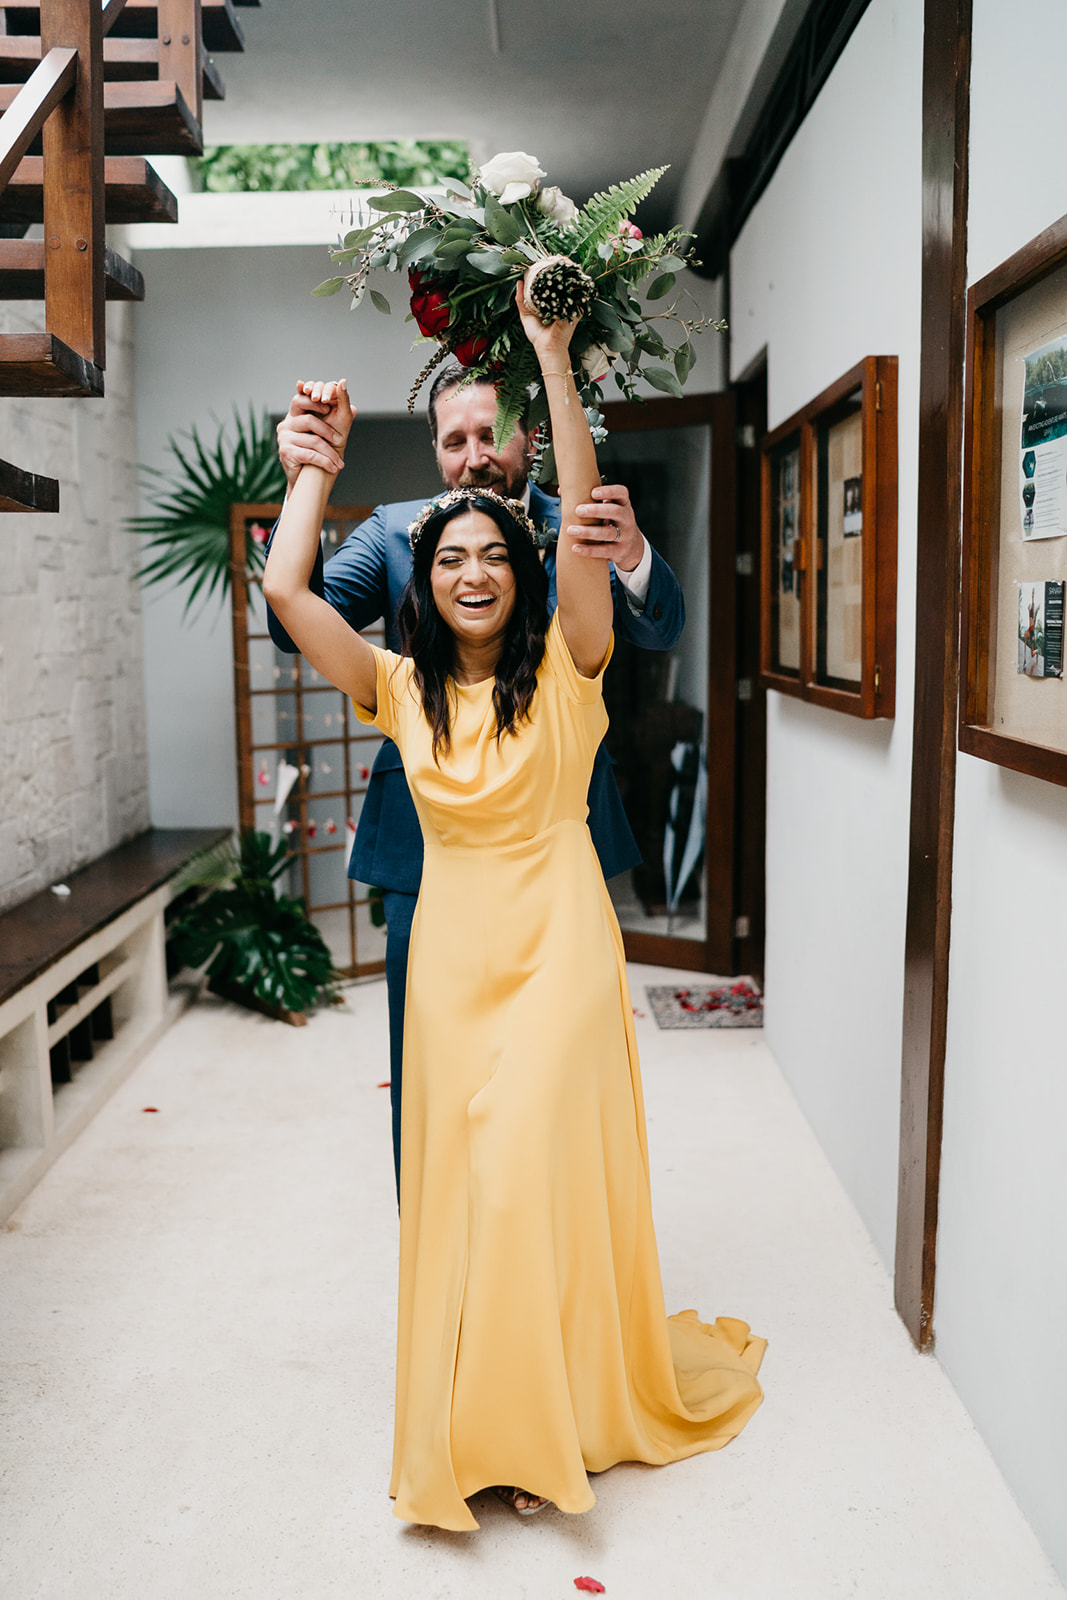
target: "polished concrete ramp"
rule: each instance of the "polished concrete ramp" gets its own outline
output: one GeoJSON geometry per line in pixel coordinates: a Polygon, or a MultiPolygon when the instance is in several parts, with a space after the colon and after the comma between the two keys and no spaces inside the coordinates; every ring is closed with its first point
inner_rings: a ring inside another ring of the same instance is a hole
{"type": "MultiPolygon", "coordinates": [[[[702,1600],[1043,1600],[1064,1594],[935,1359],[917,1355],[893,1313],[890,1282],[757,1032],[658,1032],[650,1016],[638,1017],[648,1109],[656,1215],[668,1307],[743,1317],[771,1341],[763,1370],[766,1404],[728,1449],[660,1470],[624,1465],[594,1480],[597,1506],[585,1516],[520,1519],[489,1496],[478,1497],[479,1533],[460,1535],[403,1526],[389,1504],[396,1239],[389,1138],[384,985],[352,988],[346,1006],[296,1031],[208,998],[183,1016],[0,1233],[0,1594],[7,1600],[401,1600],[566,1600],[580,1574],[600,1580],[610,1600],[695,1596],[702,1600]]],[[[635,1005],[645,1013],[643,983],[671,977],[660,969],[632,968],[635,1005]]]]}

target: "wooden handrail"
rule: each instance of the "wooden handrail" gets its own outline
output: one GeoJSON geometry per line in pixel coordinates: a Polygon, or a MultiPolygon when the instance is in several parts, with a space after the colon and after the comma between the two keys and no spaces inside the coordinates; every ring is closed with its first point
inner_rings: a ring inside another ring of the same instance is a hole
{"type": "Polygon", "coordinates": [[[74,86],[77,73],[78,52],[74,49],[57,47],[50,50],[19,91],[0,121],[0,192],[5,188],[26,151],[56,106],[74,86]]]}
{"type": "Polygon", "coordinates": [[[102,25],[102,35],[106,36],[126,5],[126,0],[103,0],[102,25]]]}

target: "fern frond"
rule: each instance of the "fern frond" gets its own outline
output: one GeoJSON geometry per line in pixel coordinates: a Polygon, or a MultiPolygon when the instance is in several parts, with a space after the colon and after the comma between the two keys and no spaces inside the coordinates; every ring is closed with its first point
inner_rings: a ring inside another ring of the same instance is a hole
{"type": "Polygon", "coordinates": [[[511,439],[526,407],[529,386],[537,375],[538,365],[532,346],[528,345],[504,369],[497,391],[497,411],[494,423],[494,449],[499,453],[511,439]]]}
{"type": "Polygon", "coordinates": [[[634,211],[668,169],[664,166],[649,170],[620,185],[614,185],[605,192],[595,194],[581,209],[575,219],[562,234],[562,249],[565,254],[582,258],[585,252],[608,239],[617,229],[620,222],[634,211]]]}

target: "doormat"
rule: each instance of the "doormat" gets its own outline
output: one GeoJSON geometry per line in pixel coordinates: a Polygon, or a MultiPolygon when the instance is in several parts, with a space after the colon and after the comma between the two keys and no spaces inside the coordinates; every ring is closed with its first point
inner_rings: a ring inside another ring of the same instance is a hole
{"type": "Polygon", "coordinates": [[[740,979],[726,985],[682,988],[671,985],[646,987],[646,994],[660,1029],[728,1028],[761,1028],[763,1024],[763,1001],[761,993],[749,979],[740,979]]]}

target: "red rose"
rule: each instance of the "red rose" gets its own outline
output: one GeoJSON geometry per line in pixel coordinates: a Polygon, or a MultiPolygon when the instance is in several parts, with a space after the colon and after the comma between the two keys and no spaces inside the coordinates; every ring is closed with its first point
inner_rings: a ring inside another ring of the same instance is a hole
{"type": "Polygon", "coordinates": [[[410,269],[409,282],[412,288],[411,303],[412,313],[421,332],[427,337],[436,337],[444,331],[450,320],[451,308],[442,289],[427,286],[427,276],[416,269],[410,269]]]}
{"type": "Polygon", "coordinates": [[[473,333],[455,345],[452,353],[463,366],[470,367],[476,364],[485,353],[489,345],[489,338],[483,334],[473,333]]]}

